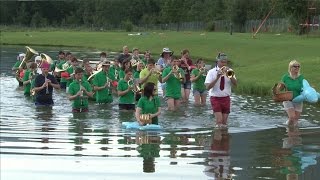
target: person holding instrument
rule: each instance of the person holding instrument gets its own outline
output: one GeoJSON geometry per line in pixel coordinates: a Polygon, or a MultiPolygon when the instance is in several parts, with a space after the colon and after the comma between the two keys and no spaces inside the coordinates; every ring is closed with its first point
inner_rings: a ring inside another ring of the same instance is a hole
{"type": "Polygon", "coordinates": [[[144,87],[143,96],[139,99],[135,113],[135,116],[140,125],[144,125],[146,124],[144,120],[145,120],[145,115],[147,115],[147,117],[151,119],[151,124],[158,124],[158,116],[159,116],[161,112],[161,108],[160,101],[159,97],[155,95],[156,87],[154,83],[149,82],[147,83],[146,83],[144,87]]]}
{"type": "Polygon", "coordinates": [[[227,55],[223,53],[219,53],[217,57],[217,62],[216,67],[210,70],[207,75],[205,81],[206,89],[209,90],[210,101],[214,114],[216,122],[216,127],[220,128],[221,127],[227,127],[227,122],[230,111],[230,107],[231,99],[230,101],[231,91],[231,87],[237,85],[237,80],[232,69],[227,66],[228,60],[227,55]]]}
{"type": "Polygon", "coordinates": [[[33,89],[36,94],[35,101],[35,105],[38,106],[51,106],[54,104],[52,96],[53,94],[53,88],[58,89],[60,89],[60,86],[54,76],[50,74],[49,73],[50,64],[46,63],[48,62],[43,62],[41,66],[42,74],[38,75],[35,79],[34,89],[33,89]]]}
{"type": "Polygon", "coordinates": [[[74,80],[70,85],[68,89],[69,96],[69,100],[72,101],[73,101],[72,106],[72,112],[88,112],[88,97],[93,97],[92,89],[90,84],[88,83],[90,82],[84,81],[82,80],[83,74],[83,69],[78,67],[75,71],[74,80]]]}
{"type": "Polygon", "coordinates": [[[133,78],[132,77],[133,74],[131,69],[126,69],[125,72],[125,77],[118,82],[117,91],[119,98],[119,109],[122,110],[135,110],[135,96],[134,98],[135,92],[135,82],[133,78]]]}

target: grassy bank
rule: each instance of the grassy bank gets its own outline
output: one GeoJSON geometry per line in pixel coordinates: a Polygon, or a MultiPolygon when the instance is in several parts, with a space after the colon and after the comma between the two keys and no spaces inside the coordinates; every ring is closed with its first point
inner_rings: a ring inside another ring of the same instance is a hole
{"type": "Polygon", "coordinates": [[[258,34],[256,39],[251,38],[251,34],[244,34],[236,33],[232,35],[225,33],[179,32],[147,32],[140,36],[130,36],[125,32],[62,32],[58,31],[52,32],[31,32],[1,32],[1,41],[2,45],[8,44],[23,45],[70,46],[93,48],[99,51],[120,51],[123,45],[128,45],[130,48],[137,47],[143,51],[147,49],[151,50],[155,57],[157,58],[163,47],[170,47],[178,56],[182,49],[187,48],[189,49],[194,60],[199,57],[205,58],[208,64],[213,62],[218,51],[226,52],[231,60],[239,82],[238,92],[246,94],[266,95],[270,94],[270,90],[274,83],[279,81],[281,77],[287,70],[289,61],[296,58],[302,65],[302,72],[308,81],[320,92],[320,58],[319,49],[320,47],[319,38],[311,38],[285,34],[278,35],[272,34],[258,34]]]}

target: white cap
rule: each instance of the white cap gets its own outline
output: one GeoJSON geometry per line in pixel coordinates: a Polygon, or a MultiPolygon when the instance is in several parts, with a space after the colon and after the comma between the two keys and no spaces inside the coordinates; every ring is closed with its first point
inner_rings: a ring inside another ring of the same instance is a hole
{"type": "Polygon", "coordinates": [[[42,60],[41,56],[36,56],[35,58],[35,62],[40,61],[42,60]]]}
{"type": "Polygon", "coordinates": [[[17,60],[22,60],[25,56],[25,54],[23,53],[21,53],[17,56],[17,60]]]}

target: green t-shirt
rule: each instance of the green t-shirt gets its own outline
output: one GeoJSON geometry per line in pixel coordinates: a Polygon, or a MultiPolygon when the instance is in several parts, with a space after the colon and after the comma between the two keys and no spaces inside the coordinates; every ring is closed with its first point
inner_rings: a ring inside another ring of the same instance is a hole
{"type": "Polygon", "coordinates": [[[119,71],[122,69],[119,67],[111,66],[109,69],[110,74],[112,74],[113,79],[111,80],[114,80],[119,81],[120,77],[119,79],[119,71]]]}
{"type": "MultiPolygon", "coordinates": [[[[182,97],[181,92],[181,84],[180,79],[176,78],[173,73],[172,73],[166,82],[165,93],[166,97],[169,97],[175,99],[180,99],[182,97]]],[[[164,69],[162,74],[162,78],[166,77],[170,72],[172,68],[173,67],[168,67],[164,69]]],[[[184,72],[180,67],[178,71],[181,73],[182,76],[184,76],[184,72]]]]}
{"type": "Polygon", "coordinates": [[[13,68],[18,68],[20,65],[22,61],[18,61],[14,64],[13,68]]]}
{"type": "MultiPolygon", "coordinates": [[[[149,82],[154,83],[157,90],[158,79],[159,75],[157,74],[151,74],[147,80],[146,79],[145,83],[142,84],[142,89],[143,89],[145,84],[149,82]]],[[[140,79],[142,79],[148,76],[148,75],[150,71],[146,68],[141,71],[139,77],[140,75],[140,79]]],[[[158,94],[158,90],[154,93],[157,94],[158,94]]]]}
{"type": "Polygon", "coordinates": [[[290,73],[288,73],[283,76],[281,81],[286,85],[288,91],[292,91],[293,93],[293,98],[294,98],[301,94],[301,92],[303,85],[302,80],[304,79],[303,75],[301,75],[297,78],[296,79],[292,79],[289,74],[290,73]]]}
{"type": "MultiPolygon", "coordinates": [[[[65,60],[61,60],[59,64],[55,65],[60,69],[63,69],[63,67],[62,67],[64,63],[65,65],[66,61],[65,60]]],[[[67,80],[65,78],[61,77],[60,82],[67,82],[67,80]]],[[[61,71],[59,74],[61,75],[61,71]]]]}
{"type": "MultiPolygon", "coordinates": [[[[25,95],[29,96],[30,94],[31,87],[31,83],[26,84],[28,85],[24,85],[24,95],[25,95]]],[[[31,69],[30,71],[29,69],[25,71],[24,75],[22,80],[24,81],[22,82],[27,81],[29,80],[29,75],[30,77],[31,69]]]]}
{"type": "Polygon", "coordinates": [[[125,75],[125,71],[121,69],[118,71],[119,75],[119,79],[118,80],[124,79],[125,75]]]}
{"type": "MultiPolygon", "coordinates": [[[[75,108],[88,108],[88,98],[84,92],[83,97],[84,98],[78,97],[73,100],[72,107],[75,108]],[[82,103],[81,101],[82,98],[82,103]]],[[[70,85],[68,89],[68,93],[72,95],[73,95],[77,94],[80,89],[80,85],[78,81],[73,81],[70,85]]],[[[82,85],[88,92],[92,92],[92,90],[91,85],[86,81],[84,81],[83,80],[82,85]]]]}
{"type": "MultiPolygon", "coordinates": [[[[193,85],[193,89],[195,90],[202,91],[206,90],[206,87],[204,83],[206,78],[206,76],[202,75],[200,75],[200,76],[197,80],[192,83],[193,85]]],[[[191,75],[194,75],[196,77],[199,75],[200,71],[199,69],[193,69],[191,73],[191,75]]]]}
{"type": "MultiPolygon", "coordinates": [[[[113,101],[112,94],[112,89],[110,88],[106,88],[101,90],[96,91],[96,102],[101,103],[110,103],[113,101]]],[[[107,81],[107,76],[110,82],[115,77],[108,71],[107,73],[103,71],[102,71],[98,73],[97,73],[94,78],[93,81],[93,85],[99,87],[104,86],[107,81]]]]}
{"type": "Polygon", "coordinates": [[[139,79],[140,77],[140,72],[142,71],[135,71],[133,76],[135,80],[136,79],[139,79]]]}
{"type": "MultiPolygon", "coordinates": [[[[160,104],[160,100],[158,96],[154,96],[151,100],[146,97],[147,96],[142,96],[139,100],[137,105],[140,109],[141,107],[141,114],[153,114],[157,112],[159,107],[161,107],[160,104]]],[[[153,119],[152,117],[152,124],[158,124],[158,117],[154,117],[153,119]]]]}
{"type": "MultiPolygon", "coordinates": [[[[133,91],[129,91],[129,92],[122,96],[119,96],[119,104],[134,104],[135,102],[134,93],[133,91]]],[[[127,81],[126,81],[123,79],[118,82],[117,90],[120,91],[124,91],[128,89],[128,85],[127,81]]]]}
{"type": "Polygon", "coordinates": [[[70,87],[69,86],[73,81],[74,80],[72,74],[74,74],[74,70],[77,68],[72,66],[70,67],[65,71],[68,72],[71,78],[67,80],[66,79],[67,84],[66,87],[70,87]]]}

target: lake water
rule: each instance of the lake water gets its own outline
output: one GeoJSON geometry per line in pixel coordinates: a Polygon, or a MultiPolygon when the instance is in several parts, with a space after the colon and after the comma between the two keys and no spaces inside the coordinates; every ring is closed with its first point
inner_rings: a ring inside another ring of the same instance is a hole
{"type": "MultiPolygon", "coordinates": [[[[286,121],[286,115],[282,108],[281,104],[275,103],[268,97],[261,97],[232,95],[232,111],[229,118],[229,130],[218,130],[213,128],[214,124],[212,112],[210,105],[203,107],[194,107],[192,97],[189,104],[183,104],[181,110],[175,113],[166,111],[164,99],[162,99],[163,110],[158,121],[164,130],[156,132],[130,131],[121,128],[121,122],[134,120],[133,112],[119,112],[117,104],[117,96],[111,105],[98,105],[93,102],[89,105],[91,111],[86,114],[71,114],[71,104],[65,92],[55,92],[54,99],[55,105],[51,108],[36,108],[29,98],[24,97],[23,92],[11,72],[11,68],[15,62],[17,54],[25,51],[24,46],[1,46],[0,80],[1,86],[0,150],[1,162],[1,179],[88,179],[175,179],[211,179],[228,178],[249,180],[254,179],[298,179],[315,180],[320,178],[320,108],[306,104],[299,124],[300,128],[290,129],[275,126],[286,121]]],[[[100,51],[94,50],[57,47],[31,47],[38,51],[46,53],[54,59],[59,50],[68,50],[82,58],[86,56],[97,58],[100,51]]]]}

